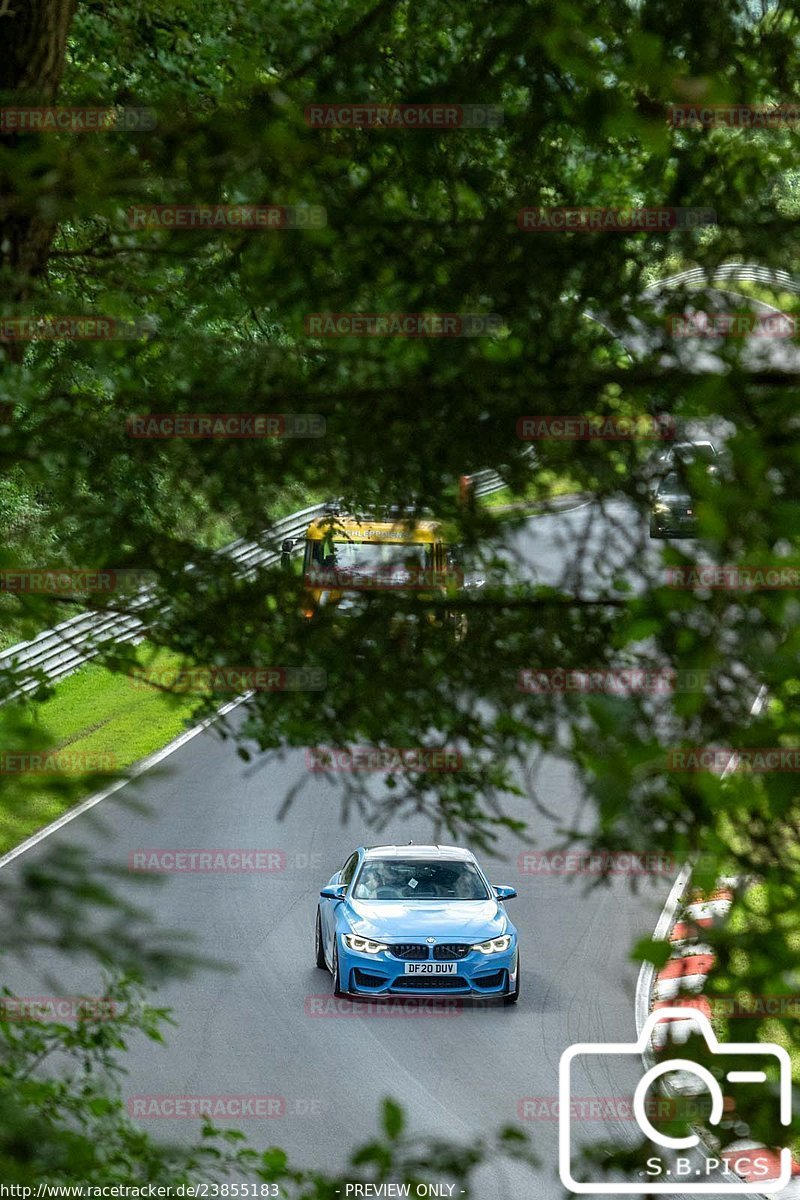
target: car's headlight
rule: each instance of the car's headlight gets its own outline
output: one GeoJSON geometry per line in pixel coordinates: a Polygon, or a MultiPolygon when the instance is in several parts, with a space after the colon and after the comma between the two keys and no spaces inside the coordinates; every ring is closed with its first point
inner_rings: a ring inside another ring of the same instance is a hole
{"type": "Polygon", "coordinates": [[[470,950],[476,950],[486,954],[499,953],[507,950],[513,940],[513,935],[504,935],[493,939],[472,945],[470,950]]]}
{"type": "Polygon", "coordinates": [[[388,949],[388,945],[354,934],[345,934],[344,939],[345,945],[350,949],[371,954],[375,954],[388,949]]]}
{"type": "Polygon", "coordinates": [[[654,511],[657,513],[665,513],[669,511],[669,507],[666,503],[662,502],[656,502],[654,506],[654,511]]]}

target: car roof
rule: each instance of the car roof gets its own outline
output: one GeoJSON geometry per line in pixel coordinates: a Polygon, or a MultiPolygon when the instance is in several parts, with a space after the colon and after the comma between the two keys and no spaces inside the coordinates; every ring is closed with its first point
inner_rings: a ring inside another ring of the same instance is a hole
{"type": "Polygon", "coordinates": [[[349,540],[368,543],[413,544],[434,542],[443,535],[441,522],[434,520],[400,520],[366,516],[362,518],[351,515],[326,515],[311,522],[306,532],[306,538],[310,540],[324,540],[330,534],[334,540],[349,540]]]}
{"type": "Polygon", "coordinates": [[[474,861],[474,855],[467,849],[450,846],[412,844],[414,845],[390,845],[370,847],[365,849],[365,858],[370,859],[380,859],[403,858],[474,861]]]}

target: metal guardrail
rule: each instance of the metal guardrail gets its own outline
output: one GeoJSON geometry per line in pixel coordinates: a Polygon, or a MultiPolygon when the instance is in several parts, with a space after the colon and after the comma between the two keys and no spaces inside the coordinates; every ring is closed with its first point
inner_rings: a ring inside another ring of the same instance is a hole
{"type": "Polygon", "coordinates": [[[644,289],[643,295],[663,289],[679,287],[683,285],[712,287],[715,283],[725,281],[757,282],[779,287],[782,290],[796,294],[800,292],[800,282],[786,271],[762,267],[752,263],[724,263],[709,271],[703,268],[693,268],[655,282],[644,289]]]}
{"type": "Polygon", "coordinates": [[[474,486],[474,495],[478,496],[489,495],[504,488],[508,485],[497,473],[492,470],[484,470],[471,474],[470,478],[474,486]]]}
{"type": "MultiPolygon", "coordinates": [[[[98,611],[87,611],[70,618],[27,642],[19,643],[0,654],[0,678],[6,677],[12,684],[0,703],[34,692],[45,682],[57,682],[97,655],[111,644],[137,642],[144,638],[148,625],[136,614],[152,605],[155,590],[151,587],[143,587],[133,595],[124,614],[98,611]]],[[[300,538],[313,520],[324,513],[326,505],[321,503],[298,511],[283,519],[263,533],[260,541],[236,540],[217,553],[231,560],[245,577],[257,568],[271,565],[280,560],[282,540],[300,538]]],[[[474,473],[475,495],[488,495],[506,486],[504,480],[492,469],[474,473]]]]}
{"type": "MultiPolygon", "coordinates": [[[[787,271],[776,270],[756,263],[721,263],[711,268],[696,266],[656,281],[628,300],[650,302],[660,300],[660,294],[674,288],[693,287],[724,291],[723,283],[763,283],[782,292],[800,293],[800,277],[794,277],[787,271]]],[[[617,327],[609,323],[608,314],[584,309],[583,316],[599,324],[610,336],[617,338],[632,363],[643,355],[663,350],[661,344],[649,337],[645,325],[628,310],[629,327],[617,327]]],[[[776,370],[795,372],[799,370],[799,356],[782,341],[774,341],[769,365],[776,370]]],[[[722,371],[722,359],[715,359],[714,349],[705,354],[704,371],[722,371]]],[[[765,366],[763,356],[759,354],[757,366],[765,366]]],[[[771,308],[762,301],[762,308],[771,308]]]]}
{"type": "MultiPolygon", "coordinates": [[[[0,676],[7,675],[12,680],[12,690],[3,698],[7,700],[36,691],[43,681],[56,682],[93,658],[111,643],[136,642],[144,637],[147,625],[136,615],[138,610],[146,610],[152,602],[154,594],[152,587],[144,587],[132,597],[125,614],[94,611],[81,613],[40,634],[30,641],[18,644],[0,654],[0,676]]],[[[245,575],[257,567],[269,565],[280,559],[280,541],[302,535],[312,520],[323,513],[324,505],[319,504],[299,511],[278,522],[262,536],[267,544],[239,539],[217,552],[233,561],[245,575]]]]}

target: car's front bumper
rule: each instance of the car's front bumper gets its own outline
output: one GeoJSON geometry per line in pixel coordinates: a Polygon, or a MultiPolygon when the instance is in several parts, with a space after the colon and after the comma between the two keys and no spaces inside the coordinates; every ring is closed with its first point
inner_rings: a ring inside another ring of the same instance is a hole
{"type": "Polygon", "coordinates": [[[506,995],[515,990],[518,961],[516,940],[507,951],[488,955],[475,950],[454,963],[456,973],[416,975],[405,972],[406,961],[396,958],[390,953],[367,954],[348,950],[340,936],[339,943],[339,965],[341,990],[349,995],[372,996],[389,995],[434,996],[506,995]]]}

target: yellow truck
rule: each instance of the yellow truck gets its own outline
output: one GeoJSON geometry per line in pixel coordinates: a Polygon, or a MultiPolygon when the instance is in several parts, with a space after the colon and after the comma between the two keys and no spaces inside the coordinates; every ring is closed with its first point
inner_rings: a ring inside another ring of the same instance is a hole
{"type": "MultiPolygon", "coordinates": [[[[455,548],[446,542],[442,522],[423,518],[403,510],[391,509],[380,515],[352,515],[333,509],[309,525],[304,542],[303,573],[307,598],[303,614],[310,619],[322,606],[333,605],[345,610],[355,605],[359,594],[398,593],[426,596],[441,595],[461,586],[463,579],[455,561],[455,548]]],[[[287,542],[283,546],[285,567],[295,544],[287,542]]]]}

